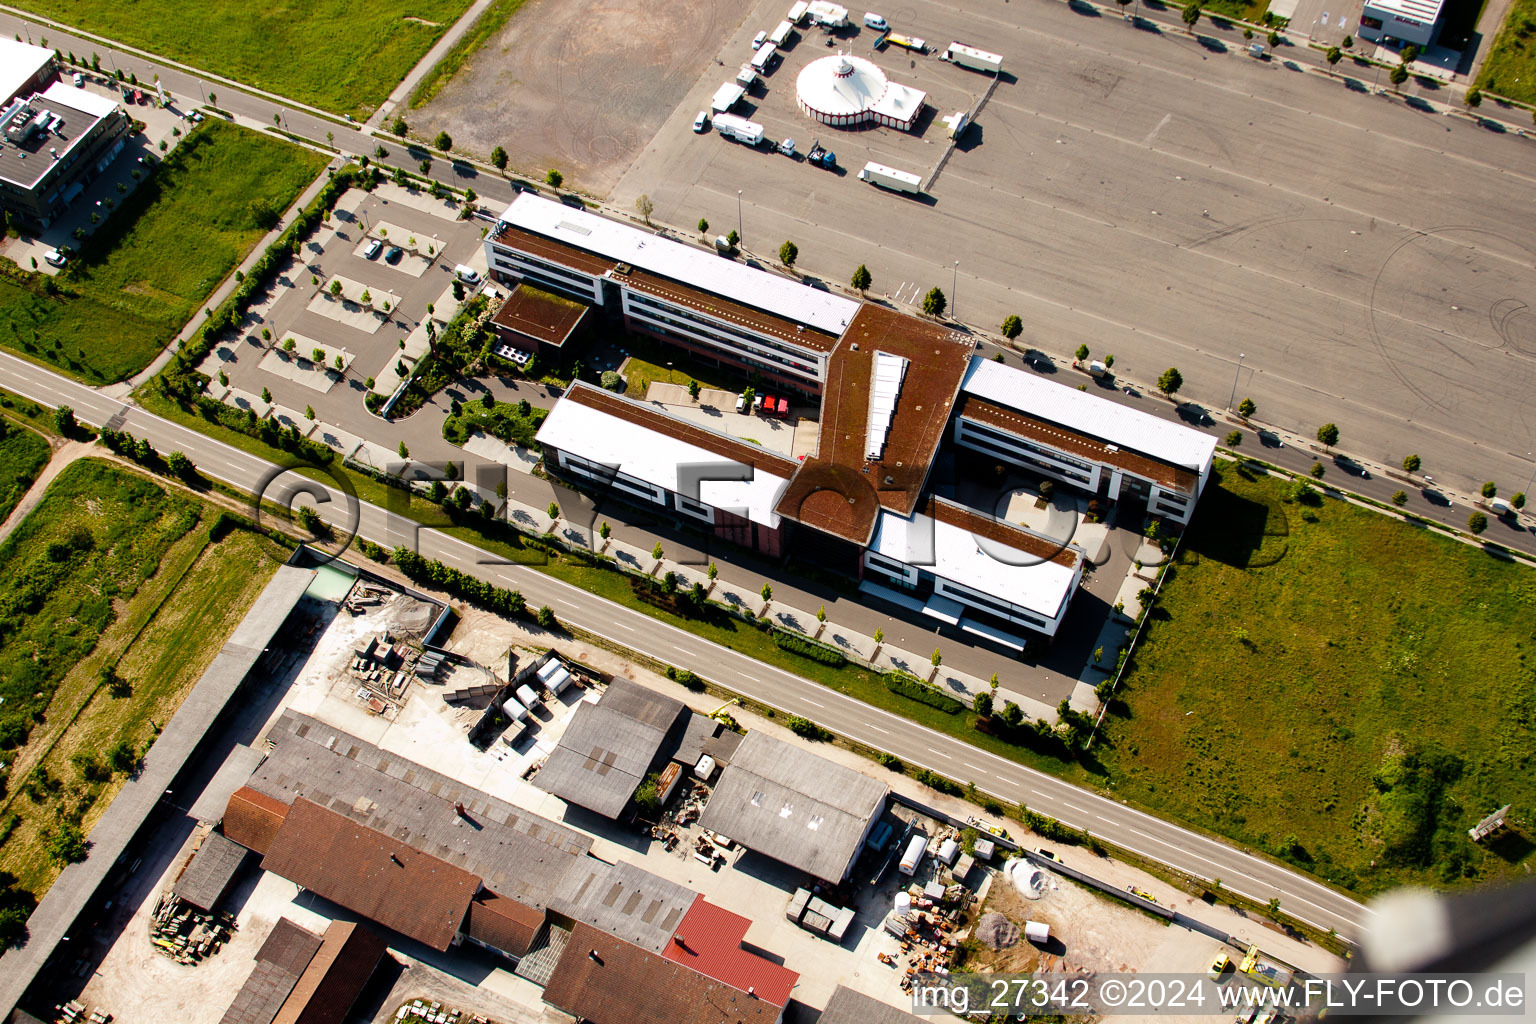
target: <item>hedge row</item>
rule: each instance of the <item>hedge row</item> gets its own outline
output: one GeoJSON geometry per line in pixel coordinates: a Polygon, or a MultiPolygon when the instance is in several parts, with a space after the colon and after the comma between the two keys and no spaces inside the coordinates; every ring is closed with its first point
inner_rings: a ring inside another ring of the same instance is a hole
{"type": "Polygon", "coordinates": [[[771,631],[773,642],[781,649],[807,658],[832,667],[843,667],[847,662],[846,657],[838,651],[795,634],[776,628],[771,631]]]}
{"type": "Polygon", "coordinates": [[[888,690],[899,695],[935,708],[947,714],[956,714],[965,710],[965,704],[925,684],[910,674],[898,671],[891,671],[884,676],[884,681],[888,690]]]}
{"type": "Polygon", "coordinates": [[[409,578],[419,583],[427,584],[486,610],[505,616],[524,615],[527,610],[526,602],[520,592],[501,588],[432,559],[427,559],[409,548],[402,546],[393,550],[392,557],[399,569],[409,578]]]}

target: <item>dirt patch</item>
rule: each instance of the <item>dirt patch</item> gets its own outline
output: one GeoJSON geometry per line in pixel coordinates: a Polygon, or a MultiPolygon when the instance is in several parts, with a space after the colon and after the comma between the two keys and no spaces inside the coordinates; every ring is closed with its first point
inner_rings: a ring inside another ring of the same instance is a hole
{"type": "Polygon", "coordinates": [[[405,15],[402,20],[434,28],[441,27],[442,23],[426,20],[415,16],[405,15]]]}
{"type": "Polygon", "coordinates": [[[409,118],[415,137],[428,138],[447,130],[457,147],[484,159],[497,144],[509,153],[509,169],[541,178],[547,168],[560,168],[568,185],[600,196],[611,190],[751,8],[742,0],[676,0],[662,5],[625,0],[532,0],[493,38],[475,53],[432,101],[409,118]]]}

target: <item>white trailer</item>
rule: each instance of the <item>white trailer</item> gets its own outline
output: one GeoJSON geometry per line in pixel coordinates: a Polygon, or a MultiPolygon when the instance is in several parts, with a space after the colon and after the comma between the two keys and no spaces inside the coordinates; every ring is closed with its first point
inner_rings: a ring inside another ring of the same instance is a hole
{"type": "Polygon", "coordinates": [[[1041,945],[1047,944],[1050,939],[1050,927],[1048,923],[1036,921],[1027,921],[1025,927],[1025,935],[1030,942],[1041,945]]]}
{"type": "Polygon", "coordinates": [[[792,24],[801,24],[803,18],[805,17],[809,7],[807,0],[797,0],[789,10],[787,17],[792,24]]]}
{"type": "Polygon", "coordinates": [[[726,83],[721,85],[714,95],[711,102],[711,108],[717,115],[724,114],[730,110],[741,100],[745,93],[744,89],[740,84],[726,83]]]}
{"type": "Polygon", "coordinates": [[[1003,58],[999,55],[988,52],[953,41],[943,55],[943,59],[963,67],[996,74],[1001,72],[1003,58]]]}
{"type": "Polygon", "coordinates": [[[927,837],[919,834],[912,837],[899,864],[900,873],[910,876],[914,875],[926,849],[927,837]]]}
{"type": "Polygon", "coordinates": [[[725,137],[754,147],[761,145],[765,137],[765,132],[762,125],[739,116],[730,114],[718,114],[713,121],[717,132],[725,137]]]}
{"type": "Polygon", "coordinates": [[[791,21],[785,20],[780,23],[770,35],[768,41],[776,47],[781,48],[785,46],[790,36],[794,32],[794,27],[791,21]]]}
{"type": "Polygon", "coordinates": [[[916,194],[921,192],[921,178],[916,175],[870,161],[858,174],[860,180],[905,193],[916,194]]]}
{"type": "Polygon", "coordinates": [[[750,66],[760,75],[767,75],[770,65],[777,54],[777,46],[770,42],[764,44],[754,55],[750,62],[750,66]]]}
{"type": "Polygon", "coordinates": [[[845,27],[848,23],[848,9],[825,0],[813,0],[807,6],[807,12],[810,16],[813,23],[830,27],[845,27]]]}

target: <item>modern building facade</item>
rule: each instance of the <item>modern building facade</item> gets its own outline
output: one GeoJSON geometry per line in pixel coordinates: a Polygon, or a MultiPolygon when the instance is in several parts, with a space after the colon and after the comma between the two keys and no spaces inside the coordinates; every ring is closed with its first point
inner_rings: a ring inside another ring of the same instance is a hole
{"type": "Polygon", "coordinates": [[[965,377],[953,427],[953,439],[962,447],[1063,482],[1078,491],[1112,501],[1134,498],[1144,500],[1150,514],[1186,525],[1210,473],[1217,441],[1202,433],[1003,364],[976,359],[965,377]]]}
{"type": "Polygon", "coordinates": [[[12,39],[0,38],[0,105],[6,105],[19,96],[41,92],[58,74],[57,58],[53,50],[12,39]]]}
{"type": "Polygon", "coordinates": [[[1361,13],[1359,33],[1363,39],[1380,43],[1413,44],[1422,47],[1430,46],[1438,34],[1444,0],[1367,0],[1361,13]]]}
{"type": "Polygon", "coordinates": [[[45,91],[11,99],[0,113],[0,207],[30,230],[42,230],[51,225],[112,162],[125,145],[131,122],[128,115],[114,100],[55,81],[45,91]]]}

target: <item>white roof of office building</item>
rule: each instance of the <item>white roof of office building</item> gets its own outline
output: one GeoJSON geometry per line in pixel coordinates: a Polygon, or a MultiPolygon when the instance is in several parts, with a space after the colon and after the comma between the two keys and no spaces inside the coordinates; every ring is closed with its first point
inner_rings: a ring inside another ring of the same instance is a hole
{"type": "MultiPolygon", "coordinates": [[[[729,462],[748,467],[750,443],[688,423],[675,421],[649,407],[580,384],[555,405],[537,433],[538,442],[603,465],[614,466],[628,476],[678,492],[679,471],[683,466],[729,462]],[[740,447],[744,457],[736,458],[691,442],[666,430],[673,425],[679,434],[720,441],[712,448],[740,447]],[[589,404],[596,401],[623,414],[589,404]]],[[[781,518],[773,511],[789,480],[789,474],[779,475],[757,467],[749,481],[705,480],[699,486],[698,500],[775,529],[781,518]]],[[[765,459],[785,462],[784,458],[764,451],[765,459]]]]}
{"type": "Polygon", "coordinates": [[[907,517],[882,509],[869,551],[918,567],[967,588],[1001,599],[1052,619],[1057,616],[1071,596],[1076,576],[1077,549],[1068,549],[1074,557],[1058,559],[1050,557],[1067,547],[1066,542],[1045,540],[1035,552],[1023,550],[922,513],[907,517]]]}
{"type": "Polygon", "coordinates": [[[28,81],[53,55],[53,51],[47,48],[31,45],[11,39],[0,38],[0,105],[16,94],[28,81]]]}
{"type": "Polygon", "coordinates": [[[97,118],[102,118],[111,114],[119,106],[115,100],[62,82],[53,82],[43,94],[44,100],[69,106],[97,118]]]}
{"type": "Polygon", "coordinates": [[[962,392],[1115,445],[1200,472],[1211,463],[1216,444],[1215,438],[1193,429],[1099,397],[1007,365],[975,357],[962,383],[962,392]]]}
{"type": "Polygon", "coordinates": [[[523,230],[542,235],[830,333],[840,336],[859,308],[857,302],[740,264],[703,250],[538,196],[523,192],[507,208],[500,220],[523,230]]]}
{"type": "Polygon", "coordinates": [[[1432,24],[1439,19],[1443,6],[1443,0],[1367,0],[1366,7],[1382,11],[1424,24],[1432,24]]]}

